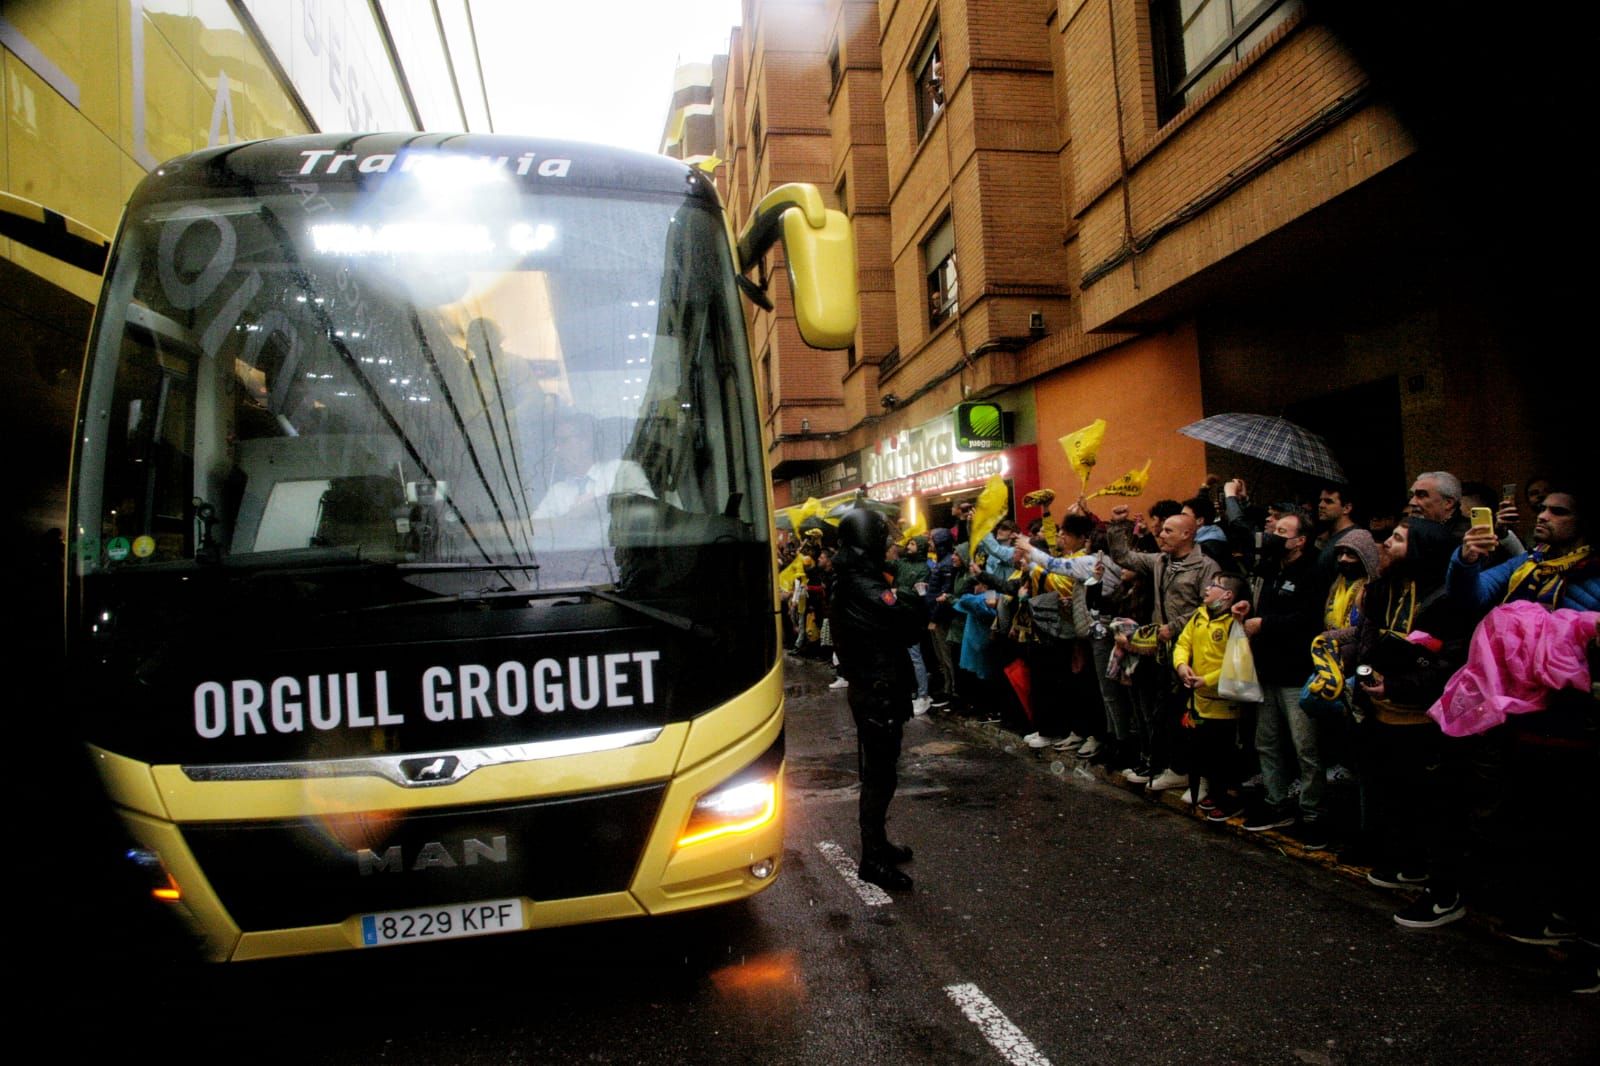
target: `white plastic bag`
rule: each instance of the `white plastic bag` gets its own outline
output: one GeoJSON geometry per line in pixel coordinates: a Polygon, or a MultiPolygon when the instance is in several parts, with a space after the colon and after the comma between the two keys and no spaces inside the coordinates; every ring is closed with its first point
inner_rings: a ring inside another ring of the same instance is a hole
{"type": "Polygon", "coordinates": [[[1248,639],[1245,635],[1242,625],[1235,621],[1231,628],[1225,651],[1217,692],[1221,698],[1237,702],[1262,702],[1264,697],[1262,686],[1258,680],[1248,639]]]}

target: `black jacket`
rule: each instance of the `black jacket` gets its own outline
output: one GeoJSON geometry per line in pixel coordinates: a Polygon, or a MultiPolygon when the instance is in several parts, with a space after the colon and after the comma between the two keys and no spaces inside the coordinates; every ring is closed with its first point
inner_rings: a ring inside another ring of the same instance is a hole
{"type": "Polygon", "coordinates": [[[910,718],[910,697],[915,680],[907,648],[919,642],[926,629],[928,617],[924,603],[915,596],[897,595],[886,575],[863,554],[849,547],[841,549],[833,559],[836,579],[830,627],[841,673],[854,688],[868,688],[892,702],[894,718],[910,718]]]}
{"type": "Polygon", "coordinates": [[[1265,577],[1257,602],[1252,605],[1252,615],[1261,619],[1261,628],[1250,642],[1258,677],[1265,684],[1279,686],[1302,685],[1311,674],[1310,643],[1322,630],[1322,616],[1326,589],[1318,578],[1316,554],[1303,554],[1265,577]]]}

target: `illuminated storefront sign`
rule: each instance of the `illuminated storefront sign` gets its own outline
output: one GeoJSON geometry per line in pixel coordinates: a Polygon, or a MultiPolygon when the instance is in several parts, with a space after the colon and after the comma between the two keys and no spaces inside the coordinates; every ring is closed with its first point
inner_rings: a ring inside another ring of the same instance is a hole
{"type": "Polygon", "coordinates": [[[987,454],[889,481],[870,484],[867,491],[871,498],[885,502],[891,502],[911,496],[924,496],[961,488],[982,486],[993,476],[1008,478],[1011,474],[1008,457],[1003,454],[987,454]]]}
{"type": "Polygon", "coordinates": [[[887,502],[914,496],[922,496],[982,485],[995,475],[1005,478],[1013,476],[1011,452],[967,452],[958,447],[954,415],[945,415],[881,441],[872,450],[862,452],[861,464],[871,498],[887,502]]]}

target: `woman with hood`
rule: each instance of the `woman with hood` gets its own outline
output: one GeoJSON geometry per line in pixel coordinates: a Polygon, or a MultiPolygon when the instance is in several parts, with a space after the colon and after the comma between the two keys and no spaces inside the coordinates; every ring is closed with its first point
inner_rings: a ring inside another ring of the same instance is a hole
{"type": "MultiPolygon", "coordinates": [[[[1323,655],[1333,658],[1346,678],[1356,666],[1356,639],[1363,613],[1363,601],[1368,585],[1378,577],[1380,566],[1380,549],[1368,530],[1348,529],[1333,548],[1334,566],[1333,577],[1325,598],[1323,616],[1324,631],[1312,641],[1313,662],[1323,655]]],[[[1354,764],[1359,741],[1353,734],[1349,718],[1342,716],[1320,722],[1321,746],[1329,781],[1348,780],[1352,775],[1346,767],[1354,764]]]]}
{"type": "Polygon", "coordinates": [[[1380,568],[1380,551],[1372,535],[1364,529],[1353,529],[1340,539],[1335,549],[1335,575],[1328,591],[1324,612],[1324,638],[1344,645],[1354,640],[1360,621],[1362,599],[1367,585],[1378,576],[1380,568]]]}
{"type": "MultiPolygon", "coordinates": [[[[1355,661],[1371,670],[1356,677],[1355,704],[1364,717],[1363,818],[1373,852],[1369,882],[1385,887],[1418,886],[1429,880],[1428,846],[1438,832],[1437,807],[1446,790],[1437,778],[1442,734],[1426,713],[1464,658],[1471,624],[1445,596],[1444,577],[1455,541],[1444,525],[1415,517],[1403,520],[1381,547],[1381,574],[1367,586],[1355,643],[1355,661]]],[[[1402,926],[1429,927],[1455,919],[1429,913],[1418,918],[1403,911],[1395,917],[1402,926]]]]}

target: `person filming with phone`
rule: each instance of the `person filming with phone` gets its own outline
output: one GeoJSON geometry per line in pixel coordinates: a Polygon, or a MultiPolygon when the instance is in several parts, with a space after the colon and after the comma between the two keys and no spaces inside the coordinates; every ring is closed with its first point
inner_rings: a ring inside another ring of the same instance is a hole
{"type": "Polygon", "coordinates": [[[1553,489],[1545,498],[1538,513],[1533,535],[1534,547],[1496,566],[1485,568],[1484,563],[1501,543],[1487,508],[1478,508],[1452,560],[1446,579],[1452,600],[1482,609],[1519,599],[1531,600],[1550,608],[1569,607],[1585,611],[1600,610],[1600,568],[1591,552],[1588,530],[1593,521],[1583,515],[1581,498],[1575,489],[1553,489]]]}

